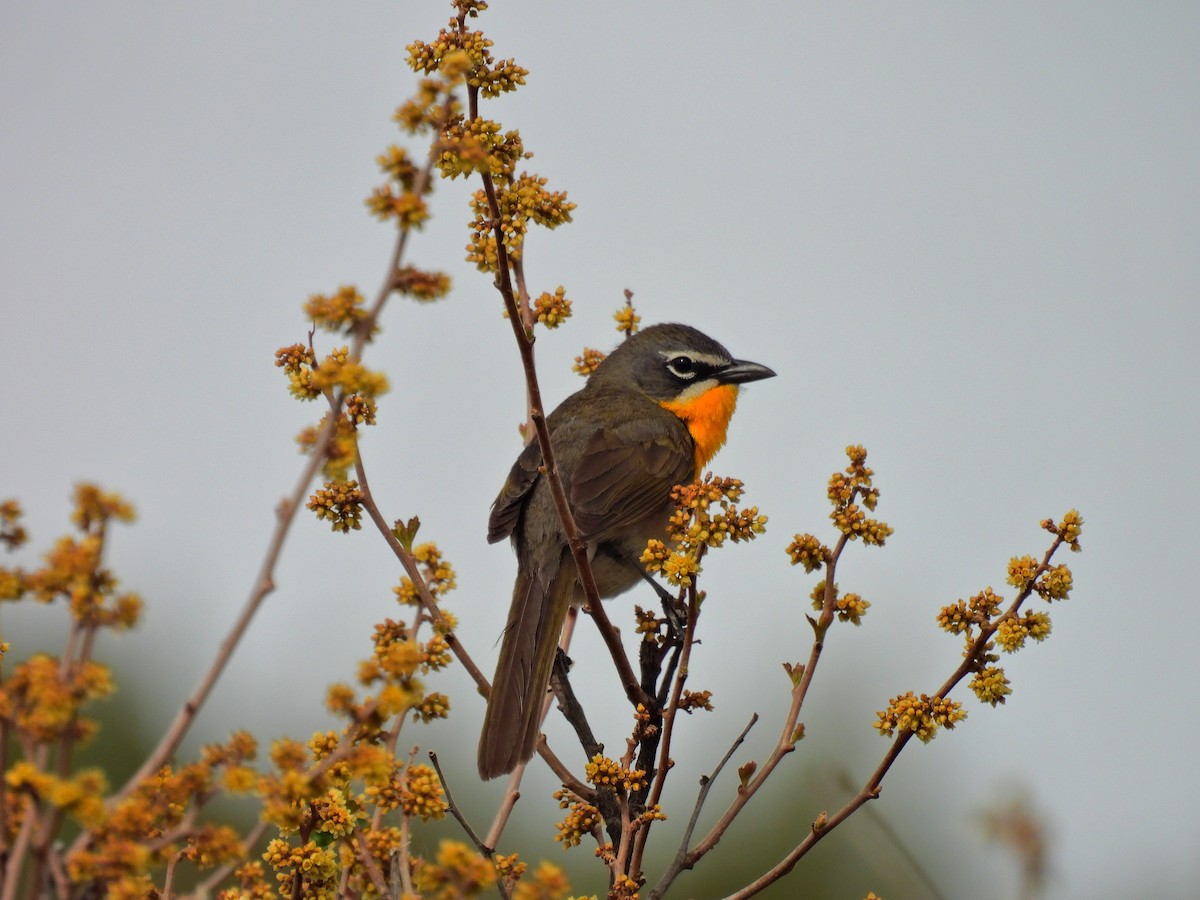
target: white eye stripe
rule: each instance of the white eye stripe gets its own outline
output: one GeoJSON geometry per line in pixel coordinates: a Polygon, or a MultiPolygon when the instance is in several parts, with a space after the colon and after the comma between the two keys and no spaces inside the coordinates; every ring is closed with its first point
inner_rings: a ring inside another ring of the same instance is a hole
{"type": "MultiPolygon", "coordinates": [[[[682,369],[674,362],[669,362],[667,365],[668,370],[675,376],[686,380],[690,380],[696,377],[697,371],[693,369],[682,369]]],[[[691,362],[689,359],[689,366],[691,362]]]]}
{"type": "Polygon", "coordinates": [[[661,357],[665,360],[669,361],[682,357],[697,363],[717,369],[724,368],[730,364],[731,360],[721,355],[705,353],[693,350],[679,349],[680,350],[659,351],[661,357]]]}

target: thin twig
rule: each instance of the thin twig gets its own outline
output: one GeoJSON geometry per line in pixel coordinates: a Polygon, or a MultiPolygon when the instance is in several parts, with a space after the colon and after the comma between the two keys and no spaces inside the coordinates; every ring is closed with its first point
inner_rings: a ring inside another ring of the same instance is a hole
{"type": "MultiPolygon", "coordinates": [[[[216,887],[236,869],[242,865],[241,861],[225,863],[215,870],[206,878],[197,884],[195,894],[201,897],[206,896],[216,889],[216,887]]],[[[269,826],[265,820],[259,820],[241,842],[243,850],[241,855],[248,858],[255,845],[266,831],[269,826]]]]}
{"type": "Polygon", "coordinates": [[[721,772],[758,720],[758,714],[754,713],[748,723],[736,738],[710,775],[701,777],[698,795],[678,850],[671,865],[648,896],[654,900],[661,897],[683,868],[688,856],[688,847],[690,843],[708,794],[721,772]]]}
{"type": "MultiPolygon", "coordinates": [[[[673,764],[670,755],[673,736],[683,689],[689,671],[690,657],[700,612],[696,587],[693,582],[688,592],[688,611],[678,665],[671,683],[671,696],[662,713],[661,741],[658,750],[658,762],[651,790],[646,802],[647,806],[652,807],[660,803],[668,773],[673,764]]],[[[636,844],[632,862],[633,870],[639,873],[651,823],[647,821],[635,839],[636,844]]]]}
{"type": "MultiPolygon", "coordinates": [[[[479,852],[495,866],[495,849],[483,842],[464,816],[454,799],[440,766],[436,752],[428,750],[428,755],[437,774],[446,798],[447,809],[465,831],[479,852]]],[[[503,900],[510,900],[511,895],[501,873],[497,869],[496,887],[498,892],[503,900]]]]}
{"type": "Polygon", "coordinates": [[[365,836],[360,828],[355,827],[353,831],[353,839],[354,849],[367,872],[373,886],[380,896],[387,896],[388,887],[381,871],[369,848],[365,836]]]}
{"type": "MultiPolygon", "coordinates": [[[[599,592],[587,553],[587,546],[578,529],[558,470],[533,357],[534,333],[520,310],[514,286],[495,183],[489,171],[485,168],[480,174],[484,189],[496,247],[496,286],[502,296],[521,359],[526,382],[530,421],[533,425],[542,455],[544,473],[552,495],[589,609],[612,656],[626,695],[632,705],[643,704],[648,708],[653,701],[642,690],[621,644],[619,634],[600,606],[599,592]]],[[[478,119],[478,87],[468,86],[469,117],[473,120],[478,119]]],[[[460,31],[465,32],[465,13],[459,13],[458,22],[460,31]]]]}
{"type": "MultiPolygon", "coordinates": [[[[914,734],[910,729],[898,733],[880,763],[859,792],[832,816],[819,818],[803,841],[765,874],[728,898],[728,900],[745,900],[764,889],[790,872],[801,859],[828,833],[869,801],[875,799],[880,795],[883,779],[914,734]]],[[[980,629],[980,633],[965,653],[963,661],[937,691],[936,697],[945,698],[962,679],[977,667],[1000,621],[1014,615],[1032,594],[1037,580],[1048,570],[1051,559],[1064,540],[1059,534],[1046,552],[1026,587],[1016,597],[1005,612],[980,629]]],[[[826,584],[833,583],[831,576],[826,584]]]]}
{"type": "MultiPolygon", "coordinates": [[[[221,645],[211,666],[184,704],[158,745],[142,766],[108,802],[110,808],[126,796],[148,776],[162,767],[174,755],[266,596],[275,589],[273,575],[289,530],[315,476],[326,458],[336,426],[337,413],[334,409],[320,431],[307,461],[289,497],[282,502],[276,512],[277,522],[253,586],[240,614],[221,645]]],[[[366,315],[358,324],[351,352],[352,358],[359,359],[383,308],[395,287],[397,272],[407,245],[410,229],[401,226],[384,278],[366,315]]],[[[432,151],[414,180],[411,192],[421,197],[428,189],[435,155],[432,151]]],[[[340,410],[340,396],[336,405],[340,410]]]]}

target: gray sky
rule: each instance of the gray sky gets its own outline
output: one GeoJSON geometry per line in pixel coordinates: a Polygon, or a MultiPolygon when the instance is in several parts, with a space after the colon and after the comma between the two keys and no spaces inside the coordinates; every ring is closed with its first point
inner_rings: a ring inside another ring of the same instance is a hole
{"type": "MultiPolygon", "coordinates": [[[[971,817],[1018,785],[1054,826],[1054,897],[1186,896],[1198,877],[1194,540],[1187,527],[1195,497],[1200,104],[1199,8],[1192,4],[774,4],[748,16],[738,4],[496,4],[482,21],[499,57],[514,56],[532,72],[525,90],[488,108],[537,154],[530,166],[579,204],[574,225],[530,238],[527,266],[535,293],[565,284],[577,316],[538,344],[545,393],[556,400],[581,384],[568,365],[582,345],[612,346],[610,314],[630,287],[645,321],[686,320],[780,375],[745,392],[717,471],[741,477],[772,522],[760,542],[714,556],[695,686],[715,689],[718,712],[686,723],[702,752],[677,777],[689,787],[756,708],[766,719],[747,755],[764,756],[786,702],[779,662],[807,652],[806,580],[782,553],[792,533],[825,528],[824,482],[849,442],[867,444],[895,535],[883,552],[853,548],[838,581],[874,603],[862,629],[835,628],[806,723],[819,737],[823,715],[849,723],[850,745],[803,745],[794,766],[825,757],[864,778],[886,747],[868,726],[890,695],[933,690],[958,661],[959,644],[933,625],[938,606],[1003,581],[1009,555],[1042,552],[1038,521],[1077,505],[1087,522],[1072,601],[1055,608],[1052,638],[1008,660],[1015,695],[997,711],[964,698],[971,717],[953,733],[905,751],[877,808],[921,813],[916,851],[973,853],[976,897],[1012,896],[1011,867],[987,857],[971,817]]],[[[397,137],[388,117],[413,86],[403,45],[434,35],[449,13],[441,2],[331,4],[215,3],[4,4],[0,9],[0,282],[3,286],[1,494],[23,500],[38,550],[64,529],[71,484],[92,478],[135,502],[141,523],[116,533],[110,561],[150,605],[143,629],[103,649],[119,659],[153,726],[195,681],[248,591],[279,500],[302,467],[291,436],[318,412],[289,400],[272,351],[303,338],[302,300],[350,281],[375,291],[393,234],[364,214],[377,153],[397,137]]],[[[451,272],[456,291],[435,308],[396,303],[370,359],[393,383],[363,452],[390,517],[418,515],[458,568],[464,639],[489,670],[515,567],[509,550],[483,543],[487,508],[517,450],[523,399],[515,348],[490,283],[464,263],[467,186],[440,184],[429,229],[413,243],[411,262],[451,272]]],[[[395,566],[375,534],[335,537],[307,517],[297,525],[272,597],[196,732],[207,740],[278,709],[272,728],[302,735],[324,724],[322,685],[351,676],[376,620],[391,614],[395,566]]],[[[456,675],[447,681],[459,730],[436,731],[465,781],[482,704],[456,675]]],[[[6,639],[49,634],[47,610],[3,612],[6,639]]],[[[577,658],[598,668],[595,639],[584,634],[577,658]]],[[[628,598],[610,607],[627,624],[628,598]]]]}

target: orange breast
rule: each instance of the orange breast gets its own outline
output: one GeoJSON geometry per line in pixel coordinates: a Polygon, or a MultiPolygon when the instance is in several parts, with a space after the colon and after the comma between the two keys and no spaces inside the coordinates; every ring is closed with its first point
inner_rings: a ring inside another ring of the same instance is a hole
{"type": "Polygon", "coordinates": [[[725,442],[728,425],[735,409],[738,393],[738,385],[719,385],[692,399],[665,402],[661,402],[662,406],[672,412],[686,423],[695,443],[695,474],[698,478],[704,466],[725,442]]]}

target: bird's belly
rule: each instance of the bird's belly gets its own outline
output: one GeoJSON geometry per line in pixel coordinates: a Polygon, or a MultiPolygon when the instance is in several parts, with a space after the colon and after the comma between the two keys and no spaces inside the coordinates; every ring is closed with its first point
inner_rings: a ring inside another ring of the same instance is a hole
{"type": "Polygon", "coordinates": [[[600,597],[606,599],[621,594],[635,586],[641,579],[638,568],[642,564],[637,560],[644,545],[635,553],[630,553],[623,548],[615,548],[608,544],[600,545],[590,561],[600,597]]]}

